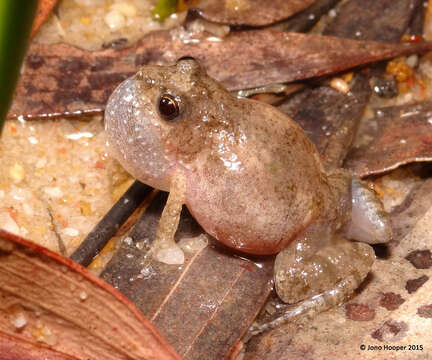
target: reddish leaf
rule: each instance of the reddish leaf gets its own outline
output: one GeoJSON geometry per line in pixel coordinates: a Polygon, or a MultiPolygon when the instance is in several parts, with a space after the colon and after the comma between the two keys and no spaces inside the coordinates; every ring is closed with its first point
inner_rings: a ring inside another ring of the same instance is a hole
{"type": "Polygon", "coordinates": [[[220,81],[230,90],[254,87],[276,82],[289,82],[339,71],[363,64],[407,54],[426,51],[432,49],[432,43],[402,44],[389,44],[345,39],[315,35],[270,32],[265,30],[234,32],[222,41],[216,41],[212,38],[173,40],[172,33],[166,31],[150,34],[134,47],[121,50],[108,50],[97,52],[88,52],[63,44],[50,46],[34,43],[29,52],[24,73],[21,77],[10,112],[10,116],[45,117],[100,112],[112,91],[122,80],[135,73],[140,65],[152,63],[171,64],[179,57],[189,55],[201,60],[211,75],[220,81]]]}
{"type": "Polygon", "coordinates": [[[369,175],[382,173],[396,168],[407,163],[413,162],[432,161],[432,126],[431,122],[432,106],[432,102],[426,102],[421,104],[400,106],[378,109],[374,120],[368,122],[368,126],[364,128],[361,138],[368,138],[367,143],[354,144],[354,148],[349,155],[346,162],[346,166],[359,176],[364,177],[369,175]]]}
{"type": "MultiPolygon", "coordinates": [[[[155,262],[143,267],[143,251],[138,249],[135,244],[154,240],[156,227],[166,198],[164,194],[159,194],[130,235],[134,243],[123,243],[121,248],[107,266],[102,276],[106,280],[111,283],[124,294],[150,319],[184,359],[223,359],[247,330],[264,304],[272,287],[272,279],[273,257],[261,258],[258,263],[236,256],[230,251],[225,250],[213,242],[207,247],[195,254],[185,253],[187,259],[181,267],[155,262]]],[[[196,236],[203,231],[189,214],[184,210],[176,237],[180,239],[186,237],[196,236]]]]}
{"type": "Polygon", "coordinates": [[[306,8],[313,4],[317,0],[274,0],[270,1],[254,0],[229,0],[223,1],[205,0],[201,0],[196,8],[202,17],[213,22],[235,25],[262,26],[268,25],[285,19],[306,8]]]}
{"type": "Polygon", "coordinates": [[[33,37],[37,32],[41,26],[46,20],[51,13],[56,4],[57,4],[58,0],[39,0],[38,2],[38,6],[35,18],[33,24],[31,35],[33,37]]]}
{"type": "Polygon", "coordinates": [[[0,230],[0,358],[5,359],[114,359],[180,359],[177,355],[157,331],[130,302],[109,285],[93,275],[77,264],[33,243],[0,230]]]}
{"type": "Polygon", "coordinates": [[[36,345],[30,342],[24,341],[16,337],[10,336],[0,331],[0,359],[5,360],[80,360],[75,357],[71,357],[67,355],[48,348],[44,348],[41,344],[36,345]]]}

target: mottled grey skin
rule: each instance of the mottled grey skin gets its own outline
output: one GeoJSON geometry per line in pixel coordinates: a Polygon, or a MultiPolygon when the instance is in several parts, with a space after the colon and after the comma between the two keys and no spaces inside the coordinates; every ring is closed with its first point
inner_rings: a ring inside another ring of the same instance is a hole
{"type": "Polygon", "coordinates": [[[296,123],[272,106],[251,100],[236,98],[213,79],[193,60],[182,60],[172,66],[147,66],[141,69],[136,76],[119,87],[112,96],[106,109],[106,127],[110,141],[118,159],[131,174],[140,180],[162,190],[169,190],[174,177],[180,174],[187,180],[184,202],[194,217],[206,231],[227,246],[252,254],[274,254],[287,249],[278,256],[275,272],[277,290],[284,300],[292,302],[320,292],[323,285],[330,286],[352,272],[346,264],[350,263],[351,251],[356,257],[356,264],[363,267],[359,274],[359,282],[365,277],[374,259],[373,250],[367,245],[358,246],[344,240],[334,240],[333,233],[340,228],[350,211],[349,177],[342,173],[327,175],[322,167],[317,150],[296,123]],[[158,107],[160,96],[167,93],[175,97],[180,105],[180,113],[176,119],[167,121],[160,117],[158,107]],[[302,263],[309,269],[309,283],[301,277],[302,263]],[[313,286],[313,282],[319,289],[300,290],[294,287],[313,286]],[[335,254],[339,248],[343,249],[339,258],[335,254]],[[324,274],[319,270],[325,268],[324,274]]]}

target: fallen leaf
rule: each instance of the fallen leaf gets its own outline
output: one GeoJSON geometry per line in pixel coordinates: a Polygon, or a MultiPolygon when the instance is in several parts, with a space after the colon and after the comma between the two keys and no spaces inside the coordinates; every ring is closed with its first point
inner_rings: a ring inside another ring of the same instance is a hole
{"type": "Polygon", "coordinates": [[[218,23],[222,23],[232,25],[265,26],[283,20],[312,5],[317,0],[274,0],[267,2],[260,0],[227,0],[221,1],[205,0],[201,0],[195,8],[202,17],[207,20],[218,23]]]}
{"type": "Polygon", "coordinates": [[[382,173],[396,168],[407,163],[416,162],[432,161],[432,125],[430,121],[432,112],[432,102],[425,102],[419,104],[398,106],[379,109],[375,110],[375,118],[370,120],[363,128],[346,161],[345,166],[358,176],[363,177],[374,174],[382,173]]]}
{"type": "Polygon", "coordinates": [[[51,45],[33,44],[25,63],[25,70],[20,79],[9,115],[11,117],[23,116],[29,118],[40,118],[101,112],[110,94],[119,83],[136,72],[139,66],[146,64],[172,64],[180,57],[188,55],[199,59],[205,66],[209,74],[218,80],[230,90],[255,87],[277,82],[289,82],[340,71],[363,64],[413,53],[423,52],[432,49],[432,43],[400,44],[389,44],[361,41],[316,35],[271,32],[266,30],[233,32],[222,41],[216,41],[211,37],[185,40],[173,39],[172,30],[153,33],[142,39],[135,47],[119,50],[109,49],[97,52],[84,51],[65,44],[51,45]]]}
{"type": "Polygon", "coordinates": [[[334,35],[362,40],[369,40],[385,42],[397,42],[410,23],[413,16],[423,4],[423,0],[395,0],[391,1],[377,0],[351,0],[346,2],[341,8],[339,14],[343,13],[343,16],[338,16],[325,28],[325,33],[334,35]],[[395,39],[395,33],[400,33],[399,38],[395,39]]]}
{"type": "Polygon", "coordinates": [[[28,241],[0,230],[0,358],[5,359],[105,359],[180,359],[166,341],[141,313],[122,295],[109,285],[70,260],[28,241]]]}
{"type": "MultiPolygon", "coordinates": [[[[254,261],[234,255],[231,250],[226,250],[211,239],[209,245],[196,253],[185,253],[186,257],[185,263],[180,266],[167,265],[156,261],[146,262],[142,248],[143,243],[148,245],[154,238],[158,221],[166,200],[166,194],[160,193],[153,201],[131,234],[129,239],[123,242],[121,247],[103,272],[102,277],[118,289],[134,303],[152,322],[184,359],[223,359],[247,330],[265,302],[272,287],[273,257],[258,258],[254,261]]],[[[204,232],[184,208],[176,238],[179,239],[197,236],[204,232]]]]}
{"type": "Polygon", "coordinates": [[[33,20],[33,25],[31,33],[31,37],[33,37],[37,32],[41,26],[46,20],[51,13],[56,4],[57,4],[58,0],[38,0],[38,5],[37,10],[34,21],[33,20]]]}
{"type": "MultiPolygon", "coordinates": [[[[371,71],[354,76],[354,81],[349,83],[350,91],[346,94],[331,88],[326,84],[320,86],[313,89],[308,89],[292,97],[279,107],[283,111],[292,117],[306,132],[315,144],[320,152],[325,165],[328,170],[341,167],[353,141],[366,106],[371,94],[369,79],[371,75],[377,75],[381,72],[381,68],[376,68],[371,71]]],[[[388,2],[367,0],[367,4],[358,0],[345,3],[340,10],[339,16],[323,31],[327,35],[376,41],[382,39],[391,42],[398,42],[410,22],[415,10],[422,1],[418,0],[399,0],[388,2]],[[361,7],[367,5],[367,9],[363,12],[361,7]],[[382,12],[386,17],[381,16],[382,12]]]]}
{"type": "Polygon", "coordinates": [[[286,113],[299,124],[316,146],[320,153],[325,166],[328,170],[340,168],[345,158],[356,132],[358,122],[364,113],[364,109],[369,99],[371,92],[370,87],[367,80],[367,76],[359,74],[354,79],[352,83],[350,84],[352,88],[348,94],[344,94],[328,86],[323,85],[314,89],[308,89],[299,94],[294,96],[283,104],[279,106],[280,110],[286,113]]]}
{"type": "Polygon", "coordinates": [[[306,32],[310,30],[315,24],[319,22],[321,17],[326,14],[338,4],[342,0],[316,0],[312,5],[300,12],[292,16],[288,19],[273,25],[268,28],[277,31],[306,32]]]}

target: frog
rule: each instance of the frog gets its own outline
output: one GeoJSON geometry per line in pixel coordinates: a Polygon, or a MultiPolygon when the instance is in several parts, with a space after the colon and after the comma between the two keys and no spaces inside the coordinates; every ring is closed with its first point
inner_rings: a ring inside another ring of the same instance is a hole
{"type": "Polygon", "coordinates": [[[183,57],[171,65],[145,65],[136,74],[120,84],[110,97],[105,110],[105,128],[111,153],[133,177],[157,189],[169,192],[168,200],[162,213],[151,251],[155,259],[172,264],[182,264],[185,255],[174,239],[182,209],[185,205],[191,214],[206,232],[222,244],[242,253],[275,256],[274,281],[277,294],[285,303],[295,303],[336,288],[340,298],[353,292],[367,276],[375,259],[374,251],[370,244],[388,242],[391,238],[391,227],[382,205],[373,192],[366,184],[343,169],[326,170],[316,147],[297,123],[272,105],[246,98],[238,98],[208,74],[200,62],[190,57],[183,57]]]}

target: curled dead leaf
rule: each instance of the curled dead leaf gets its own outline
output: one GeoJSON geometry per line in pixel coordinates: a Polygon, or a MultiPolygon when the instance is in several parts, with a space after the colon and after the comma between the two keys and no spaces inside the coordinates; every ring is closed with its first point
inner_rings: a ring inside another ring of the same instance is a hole
{"type": "Polygon", "coordinates": [[[163,31],[150,34],[134,47],[119,50],[109,49],[97,52],[89,52],[63,44],[53,45],[33,44],[29,51],[24,72],[21,76],[9,114],[10,117],[42,118],[102,112],[109,96],[118,84],[136,72],[139,66],[147,64],[171,64],[183,56],[192,56],[201,61],[210,75],[217,79],[230,90],[255,87],[277,82],[289,82],[330,73],[372,62],[412,53],[422,52],[432,49],[432,43],[400,44],[388,44],[308,34],[281,33],[264,30],[233,32],[222,41],[203,35],[195,39],[186,40],[175,37],[172,31],[163,31]]]}
{"type": "Polygon", "coordinates": [[[345,165],[357,175],[361,177],[385,172],[411,162],[423,162],[432,160],[432,126],[430,122],[430,114],[432,110],[432,102],[425,102],[419,104],[390,107],[376,110],[375,119],[371,119],[361,130],[362,132],[356,137],[358,139],[345,162],[345,165]],[[361,140],[368,138],[367,142],[361,140]]]}

